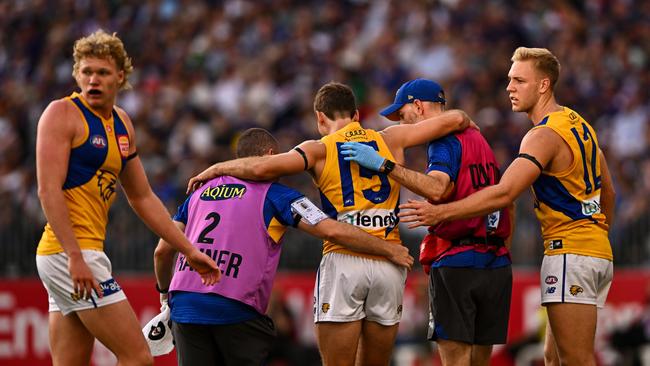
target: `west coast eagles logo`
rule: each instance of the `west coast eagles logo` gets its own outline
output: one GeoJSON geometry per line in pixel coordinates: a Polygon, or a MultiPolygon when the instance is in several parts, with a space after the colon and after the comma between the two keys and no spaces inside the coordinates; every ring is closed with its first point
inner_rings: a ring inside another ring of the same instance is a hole
{"type": "Polygon", "coordinates": [[[100,197],[105,201],[103,202],[108,202],[115,192],[115,188],[117,180],[117,176],[111,172],[103,170],[99,170],[97,174],[97,184],[99,189],[100,197]]]}
{"type": "Polygon", "coordinates": [[[577,285],[572,285],[569,290],[570,294],[574,296],[576,296],[579,294],[584,292],[583,288],[577,285]]]}
{"type": "Polygon", "coordinates": [[[328,312],[330,308],[330,304],[328,303],[323,303],[321,309],[323,313],[327,313],[328,312]]]}

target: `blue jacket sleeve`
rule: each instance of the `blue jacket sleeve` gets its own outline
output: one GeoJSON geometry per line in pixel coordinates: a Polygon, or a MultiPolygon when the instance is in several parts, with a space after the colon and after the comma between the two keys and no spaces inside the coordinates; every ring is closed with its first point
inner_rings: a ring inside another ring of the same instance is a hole
{"type": "Polygon", "coordinates": [[[304,195],[293,189],[278,183],[273,183],[268,190],[264,205],[264,215],[265,223],[267,226],[274,216],[282,225],[296,227],[300,219],[292,213],[291,204],[296,200],[303,197],[304,195]]]}
{"type": "Polygon", "coordinates": [[[449,135],[430,142],[427,149],[428,159],[428,163],[426,173],[433,171],[439,171],[445,173],[450,176],[451,181],[455,182],[457,178],[461,162],[462,147],[459,140],[453,135],[449,135]]]}

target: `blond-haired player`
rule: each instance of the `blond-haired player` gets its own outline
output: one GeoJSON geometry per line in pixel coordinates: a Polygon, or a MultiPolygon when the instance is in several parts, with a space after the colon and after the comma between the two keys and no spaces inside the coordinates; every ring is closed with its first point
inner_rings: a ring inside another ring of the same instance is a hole
{"type": "Polygon", "coordinates": [[[151,229],[186,255],[192,266],[207,284],[219,281],[220,272],[211,258],[198,251],[172,222],[166,209],[151,189],[136,151],[133,125],[126,112],[114,105],[118,91],[128,86],[128,76],[132,70],[131,61],[118,37],[100,30],[75,42],[73,75],[80,90],[67,97],[53,101],[43,112],[38,125],[36,148],[38,194],[48,222],[38,246],[36,258],[38,272],[49,295],[49,336],[53,365],[89,365],[95,337],[116,355],[119,365],[151,365],[153,361],[135,315],[118,283],[112,277],[110,261],[103,251],[109,209],[115,198],[116,184],[120,182],[133,209],[151,229]]]}
{"type": "Polygon", "coordinates": [[[534,126],[523,138],[518,156],[505,172],[499,184],[484,189],[462,200],[442,205],[432,205],[426,202],[414,202],[400,206],[411,211],[399,214],[405,222],[415,222],[410,226],[431,225],[439,222],[482,215],[507,206],[525,189],[531,186],[535,197],[535,211],[541,224],[545,250],[540,274],[542,297],[542,304],[546,306],[549,320],[545,346],[546,365],[595,365],[594,344],[598,308],[604,305],[613,277],[613,257],[607,231],[613,220],[615,194],[606,161],[599,147],[595,131],[578,113],[556,102],[554,88],[559,77],[560,63],[548,49],[519,47],[513,54],[507,89],[514,112],[525,112],[534,126]]]}

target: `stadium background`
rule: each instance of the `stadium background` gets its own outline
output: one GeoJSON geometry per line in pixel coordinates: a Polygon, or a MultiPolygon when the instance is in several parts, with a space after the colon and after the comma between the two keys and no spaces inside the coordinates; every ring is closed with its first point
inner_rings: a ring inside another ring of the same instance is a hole
{"type": "MultiPolygon", "coordinates": [[[[609,320],[600,320],[599,355],[602,364],[631,365],[644,332],[630,338],[623,331],[645,320],[650,334],[648,249],[650,237],[650,2],[639,0],[552,1],[534,0],[524,2],[447,0],[307,1],[292,0],[264,1],[214,1],[164,0],[136,1],[64,0],[0,0],[0,364],[47,364],[47,338],[43,349],[44,292],[36,277],[34,253],[44,222],[36,192],[34,147],[37,118],[50,101],[69,94],[75,87],[71,74],[73,41],[99,28],[119,34],[134,62],[133,89],[120,94],[118,102],[134,120],[139,153],[154,189],[172,212],[183,199],[187,179],[213,162],[233,158],[232,142],[244,128],[259,126],[272,130],[285,150],[308,138],[318,138],[312,110],[312,97],[320,85],[333,79],[353,86],[365,126],[381,129],[390,122],[378,116],[378,110],[392,101],[394,91],[405,81],[415,77],[428,77],[443,84],[450,107],[464,109],[478,123],[505,168],[516,154],[521,137],[531,126],[525,115],[512,113],[505,89],[512,50],[521,45],[547,47],[557,55],[563,66],[557,92],[559,103],[572,107],[595,127],[612,172],[617,192],[617,217],[611,233],[617,273],[610,302],[609,320]]],[[[320,257],[320,242],[293,230],[285,239],[281,268],[283,273],[273,314],[285,331],[275,364],[305,364],[314,357],[313,336],[303,319],[311,313],[308,290],[320,257]]],[[[157,240],[133,214],[122,194],[111,211],[106,248],[118,279],[137,289],[126,293],[150,317],[156,306],[152,275],[152,254],[157,240]]],[[[534,288],[542,251],[530,196],[526,194],[517,201],[517,226],[513,247],[517,291],[534,288]]],[[[414,308],[400,333],[395,364],[408,365],[435,358],[423,338],[426,319],[422,309],[414,308]]],[[[538,323],[529,317],[537,311],[534,295],[522,296],[521,328],[510,331],[511,346],[528,334],[533,340],[538,323]]],[[[282,180],[318,201],[318,196],[307,174],[282,180]]],[[[421,269],[415,268],[408,283],[413,302],[424,302],[421,269]]],[[[409,165],[417,170],[425,167],[425,151],[416,147],[409,153],[409,165]]],[[[403,237],[415,256],[422,231],[404,230],[403,237]]],[[[495,364],[510,364],[505,349],[495,364]]],[[[93,361],[98,365],[106,360],[98,356],[93,361]]],[[[403,199],[414,196],[404,191],[403,199]]]]}

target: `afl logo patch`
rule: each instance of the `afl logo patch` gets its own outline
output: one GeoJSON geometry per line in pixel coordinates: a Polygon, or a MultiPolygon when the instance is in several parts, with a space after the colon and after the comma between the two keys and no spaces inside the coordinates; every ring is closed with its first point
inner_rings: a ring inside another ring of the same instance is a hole
{"type": "Polygon", "coordinates": [[[554,284],[558,282],[558,278],[554,276],[547,276],[545,280],[545,283],[550,285],[554,284]]]}
{"type": "Polygon", "coordinates": [[[118,143],[121,156],[124,157],[128,157],[129,153],[130,144],[129,139],[127,135],[118,135],[117,138],[118,143]]]}
{"type": "Polygon", "coordinates": [[[99,135],[95,135],[93,136],[92,136],[90,141],[92,145],[96,148],[102,149],[106,148],[107,144],[106,140],[103,136],[99,135]]]}

